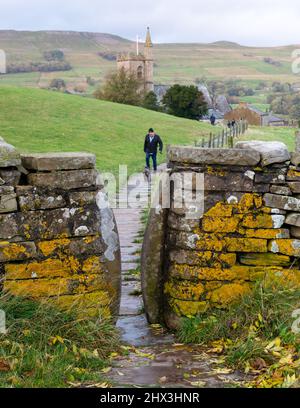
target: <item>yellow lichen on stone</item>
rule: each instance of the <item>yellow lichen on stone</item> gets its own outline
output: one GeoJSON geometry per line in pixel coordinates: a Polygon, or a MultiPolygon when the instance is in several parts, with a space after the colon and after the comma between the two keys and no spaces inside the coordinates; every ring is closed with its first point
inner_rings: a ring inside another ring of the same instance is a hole
{"type": "Polygon", "coordinates": [[[286,287],[296,288],[300,288],[300,271],[297,269],[283,269],[285,270],[274,272],[272,271],[267,274],[264,283],[267,285],[271,286],[275,284],[279,284],[286,287]]]}
{"type": "Polygon", "coordinates": [[[59,249],[61,249],[69,245],[71,241],[72,240],[64,238],[62,239],[57,239],[49,241],[43,241],[38,243],[38,247],[44,256],[49,256],[59,249]]]}
{"type": "Polygon", "coordinates": [[[241,198],[238,203],[233,205],[235,209],[238,213],[243,213],[241,214],[247,213],[252,209],[256,208],[260,208],[262,205],[262,199],[260,195],[251,193],[245,193],[241,198]]]}
{"type": "Polygon", "coordinates": [[[211,232],[230,233],[234,232],[237,230],[239,223],[242,217],[238,215],[234,215],[234,216],[226,218],[225,222],[223,217],[209,217],[205,216],[202,221],[202,227],[205,232],[211,232]]]}
{"type": "Polygon", "coordinates": [[[269,251],[270,251],[274,253],[282,253],[282,254],[291,256],[300,257],[300,240],[292,239],[279,239],[269,242],[268,247],[269,251]]]}
{"type": "Polygon", "coordinates": [[[203,301],[188,301],[170,298],[169,300],[169,304],[173,311],[179,316],[184,316],[189,317],[194,316],[198,314],[203,313],[207,310],[209,306],[207,302],[203,301]]]}
{"type": "Polygon", "coordinates": [[[261,214],[247,214],[243,219],[241,225],[244,227],[255,229],[258,228],[263,228],[261,229],[268,228],[273,228],[273,219],[271,215],[263,213],[259,213],[261,214]]]}
{"type": "Polygon", "coordinates": [[[74,310],[79,317],[96,316],[100,316],[104,318],[108,318],[111,317],[110,305],[112,300],[112,295],[105,291],[95,291],[95,292],[77,295],[65,295],[52,298],[51,299],[57,306],[63,310],[74,310]]]}
{"type": "Polygon", "coordinates": [[[187,281],[181,281],[169,280],[165,285],[164,292],[173,298],[185,300],[199,300],[201,296],[204,292],[204,286],[200,283],[195,283],[187,281]]]}
{"type": "Polygon", "coordinates": [[[251,286],[247,283],[231,283],[229,284],[225,284],[219,288],[207,293],[207,298],[210,302],[212,304],[216,307],[221,308],[226,308],[232,303],[238,300],[242,296],[250,292],[251,286]]]}
{"type": "Polygon", "coordinates": [[[233,208],[230,204],[226,204],[221,202],[218,202],[218,203],[206,212],[205,215],[211,217],[231,217],[233,208]]]}
{"type": "Polygon", "coordinates": [[[71,276],[72,272],[66,263],[65,263],[59,259],[46,259],[48,260],[38,262],[38,261],[27,263],[23,263],[19,264],[11,263],[5,265],[5,278],[8,280],[20,279],[24,279],[58,277],[64,277],[71,276]]]}
{"type": "Polygon", "coordinates": [[[292,169],[289,169],[287,174],[287,178],[299,179],[300,181],[300,172],[292,169]]]}
{"type": "Polygon", "coordinates": [[[101,276],[102,275],[91,275],[89,276],[77,275],[70,278],[39,279],[17,280],[4,280],[4,290],[7,291],[16,296],[27,296],[35,298],[62,295],[69,295],[95,291],[96,290],[103,290],[107,289],[107,285],[101,276]]]}
{"type": "Polygon", "coordinates": [[[243,238],[225,237],[224,240],[227,251],[232,252],[267,252],[267,240],[263,239],[249,238],[243,238]]]}
{"type": "Polygon", "coordinates": [[[240,227],[237,232],[240,234],[250,238],[274,239],[278,238],[283,235],[285,231],[281,229],[252,229],[240,227]]]}
{"type": "Polygon", "coordinates": [[[247,253],[240,255],[239,260],[242,264],[248,265],[259,266],[286,266],[290,264],[290,258],[289,256],[270,253],[260,253],[262,254],[254,253],[245,254],[247,253]]]}
{"type": "Polygon", "coordinates": [[[83,273],[92,274],[102,273],[103,271],[103,263],[101,262],[101,258],[98,256],[92,256],[83,261],[82,268],[83,273]]]}
{"type": "Polygon", "coordinates": [[[0,250],[1,252],[0,257],[2,262],[8,262],[12,260],[16,260],[21,257],[24,258],[30,258],[31,254],[28,250],[24,244],[20,243],[0,242],[0,250]]]}
{"type": "Polygon", "coordinates": [[[193,281],[199,280],[214,281],[228,281],[239,280],[254,281],[264,277],[265,274],[269,272],[276,272],[281,271],[284,269],[279,266],[271,266],[267,268],[264,266],[258,266],[236,265],[230,268],[210,267],[201,267],[186,265],[182,265],[175,264],[171,265],[169,271],[170,278],[190,280],[193,281]]]}

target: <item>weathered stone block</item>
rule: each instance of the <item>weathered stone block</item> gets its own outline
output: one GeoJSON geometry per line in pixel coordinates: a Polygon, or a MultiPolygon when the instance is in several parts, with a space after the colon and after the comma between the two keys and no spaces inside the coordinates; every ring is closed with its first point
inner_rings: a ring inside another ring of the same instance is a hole
{"type": "Polygon", "coordinates": [[[16,194],[14,193],[10,193],[8,194],[2,195],[1,193],[0,198],[0,213],[8,213],[12,212],[17,211],[17,205],[16,194]]]}
{"type": "MultiPolygon", "coordinates": [[[[275,194],[283,195],[287,196],[292,194],[291,191],[291,190],[294,191],[290,188],[285,186],[276,185],[272,185],[270,188],[270,193],[275,194]]],[[[299,187],[299,191],[300,193],[300,189],[299,187]]],[[[299,184],[300,186],[300,183],[299,184]]]]}
{"type": "Polygon", "coordinates": [[[24,154],[21,155],[22,163],[25,168],[30,170],[45,171],[70,170],[90,169],[94,168],[96,163],[96,159],[95,155],[86,153],[73,153],[46,153],[24,154]]]}
{"type": "MultiPolygon", "coordinates": [[[[205,313],[209,307],[209,306],[208,302],[204,301],[189,301],[170,298],[168,301],[171,309],[173,309],[177,316],[195,316],[201,313],[205,313]]],[[[174,322],[174,320],[176,324],[176,320],[173,315],[168,318],[167,316],[166,320],[170,320],[168,323],[168,327],[175,329],[180,327],[180,322],[178,322],[177,326],[174,322]]]]}
{"type": "Polygon", "coordinates": [[[229,217],[228,217],[225,222],[223,217],[206,217],[208,216],[203,217],[202,223],[202,227],[203,231],[207,232],[211,232],[228,233],[236,232],[238,228],[238,226],[242,218],[242,215],[240,215],[236,214],[235,216],[229,217]]]}
{"type": "Polygon", "coordinates": [[[291,162],[293,165],[298,167],[300,163],[300,151],[296,151],[296,152],[291,153],[291,162]]]}
{"type": "Polygon", "coordinates": [[[289,187],[293,194],[294,193],[299,194],[300,192],[300,182],[289,182],[287,183],[289,187]]]}
{"type": "Polygon", "coordinates": [[[226,250],[229,252],[267,252],[267,240],[263,239],[249,238],[243,238],[227,237],[221,234],[196,233],[176,232],[169,232],[169,239],[176,247],[184,249],[194,249],[206,251],[212,251],[221,252],[226,250]]]}
{"type": "Polygon", "coordinates": [[[21,163],[20,155],[15,148],[11,145],[5,142],[3,138],[1,136],[0,139],[0,168],[3,167],[19,166],[21,163]]]}
{"type": "Polygon", "coordinates": [[[204,292],[204,286],[200,283],[195,283],[188,281],[174,281],[170,279],[170,280],[165,283],[164,289],[164,293],[176,299],[185,300],[190,300],[196,301],[200,300],[201,296],[204,292]]]}
{"type": "Polygon", "coordinates": [[[168,219],[168,226],[173,229],[182,231],[191,232],[196,228],[199,227],[199,223],[200,223],[199,219],[194,219],[196,220],[190,219],[186,219],[186,217],[184,216],[179,216],[173,213],[174,212],[169,212],[168,219]]]}
{"type": "Polygon", "coordinates": [[[101,262],[101,259],[97,256],[92,256],[85,259],[80,259],[73,256],[70,257],[66,256],[60,259],[54,258],[49,258],[43,261],[38,261],[14,264],[15,263],[10,263],[5,266],[5,280],[16,280],[33,279],[48,278],[48,279],[60,277],[71,277],[74,275],[80,275],[84,278],[85,275],[94,275],[103,274],[104,266],[101,262]]]}
{"type": "Polygon", "coordinates": [[[217,289],[216,289],[211,292],[207,294],[207,298],[210,302],[212,304],[217,307],[224,308],[228,307],[232,303],[237,300],[242,296],[250,292],[252,287],[247,283],[229,283],[231,284],[226,284],[217,289]]]}
{"type": "Polygon", "coordinates": [[[32,173],[28,175],[28,184],[39,187],[46,187],[50,186],[53,188],[60,188],[66,190],[76,189],[78,188],[97,187],[97,182],[98,172],[93,169],[89,169],[85,170],[80,170],[60,171],[45,173],[32,173]]]}
{"type": "Polygon", "coordinates": [[[97,192],[93,191],[84,191],[80,192],[71,192],[69,195],[70,205],[73,207],[84,207],[85,205],[89,205],[97,203],[96,202],[97,192]]]}
{"type": "Polygon", "coordinates": [[[21,211],[26,211],[46,209],[53,209],[65,207],[68,205],[63,195],[54,191],[45,190],[30,186],[20,186],[16,188],[18,200],[21,211]]]}
{"type": "Polygon", "coordinates": [[[69,257],[78,255],[82,256],[98,254],[99,255],[104,253],[105,247],[103,241],[100,236],[97,235],[93,236],[88,236],[80,238],[66,238],[43,241],[38,242],[37,246],[40,252],[43,257],[60,257],[65,256],[69,257]]]}
{"type": "Polygon", "coordinates": [[[277,239],[279,240],[274,240],[269,243],[268,247],[269,251],[273,252],[274,253],[281,253],[285,255],[294,256],[300,256],[300,240],[294,239],[277,239]]]}
{"type": "Polygon", "coordinates": [[[38,240],[59,238],[63,238],[73,236],[77,236],[98,235],[100,230],[100,221],[98,207],[91,207],[83,209],[81,208],[75,208],[71,209],[67,208],[57,209],[45,211],[33,211],[18,213],[19,228],[23,236],[30,240],[38,240]]]}
{"type": "Polygon", "coordinates": [[[262,184],[260,185],[269,184],[284,184],[286,180],[286,178],[285,174],[281,174],[279,170],[278,172],[260,172],[256,173],[255,179],[255,183],[257,183],[257,185],[262,184]]]}
{"type": "Polygon", "coordinates": [[[266,166],[275,163],[282,163],[290,160],[290,155],[287,148],[285,144],[280,142],[253,141],[241,141],[236,143],[235,147],[241,149],[253,150],[259,153],[261,157],[261,165],[266,166]]]}
{"type": "Polygon", "coordinates": [[[169,146],[167,154],[170,162],[174,162],[196,164],[196,163],[201,164],[234,165],[242,166],[245,165],[256,165],[260,160],[260,155],[254,151],[251,150],[247,151],[239,149],[218,149],[202,148],[182,146],[169,146]]]}
{"type": "Polygon", "coordinates": [[[240,192],[238,191],[247,192],[253,192],[253,179],[246,174],[236,173],[228,173],[223,176],[221,175],[205,174],[204,180],[205,190],[208,191],[221,191],[240,192]]]}
{"type": "Polygon", "coordinates": [[[210,265],[227,267],[232,266],[236,263],[236,254],[230,253],[216,253],[209,251],[200,251],[202,252],[194,251],[178,250],[174,250],[169,253],[171,263],[184,264],[202,266],[212,266],[210,265]]]}
{"type": "Polygon", "coordinates": [[[15,296],[28,296],[36,298],[62,295],[69,295],[92,292],[98,290],[107,290],[107,285],[102,275],[91,275],[87,276],[75,275],[69,278],[41,279],[11,280],[4,280],[4,290],[8,291],[15,296]]]}
{"type": "Polygon", "coordinates": [[[289,213],[286,218],[286,219],[285,223],[289,225],[294,225],[292,226],[300,227],[300,213],[289,213]]]}
{"type": "Polygon", "coordinates": [[[17,169],[11,168],[8,168],[4,169],[0,169],[0,177],[4,182],[6,184],[10,186],[16,186],[19,184],[21,176],[21,174],[17,169]]]}
{"type": "MultiPolygon", "coordinates": [[[[261,213],[259,214],[246,214],[243,219],[241,223],[241,226],[248,228],[255,229],[260,229],[279,228],[283,225],[285,220],[285,216],[283,215],[274,215],[261,213]]],[[[281,196],[274,195],[276,196],[274,197],[280,197],[281,199],[281,196]]]]}
{"type": "Polygon", "coordinates": [[[73,309],[79,315],[77,316],[85,318],[88,317],[98,317],[100,311],[103,318],[111,318],[112,314],[111,305],[112,301],[116,295],[106,291],[100,290],[94,292],[75,295],[63,295],[52,297],[51,301],[57,305],[60,309],[67,310],[73,309]]]}
{"type": "Polygon", "coordinates": [[[272,194],[266,193],[263,198],[265,205],[272,208],[276,208],[291,211],[300,211],[300,200],[294,197],[288,196],[282,196],[274,194],[272,194]]]}
{"type": "Polygon", "coordinates": [[[9,240],[20,241],[22,236],[22,234],[20,231],[20,224],[18,218],[18,214],[16,213],[10,213],[8,214],[0,215],[0,240],[9,240]]]}
{"type": "Polygon", "coordinates": [[[247,236],[245,237],[254,238],[270,239],[285,238],[290,238],[290,234],[289,229],[261,229],[257,229],[239,228],[238,231],[241,234],[247,236]]]}
{"type": "Polygon", "coordinates": [[[293,181],[297,182],[298,181],[299,183],[300,179],[300,171],[295,170],[291,169],[290,168],[287,174],[286,179],[288,181],[293,181]]]}
{"type": "Polygon", "coordinates": [[[4,262],[19,261],[30,259],[36,257],[36,245],[32,242],[21,242],[17,243],[3,242],[0,241],[0,262],[4,262]]]}
{"type": "Polygon", "coordinates": [[[295,226],[291,226],[290,231],[291,236],[296,238],[300,238],[300,225],[299,227],[295,226]]]}
{"type": "Polygon", "coordinates": [[[271,253],[265,253],[261,254],[257,253],[246,253],[240,255],[239,258],[240,263],[245,264],[243,265],[264,266],[288,266],[290,263],[290,257],[286,255],[282,255],[271,253]]]}
{"type": "Polygon", "coordinates": [[[267,240],[263,239],[249,238],[236,238],[226,237],[225,239],[227,251],[232,252],[267,252],[267,240]]]}

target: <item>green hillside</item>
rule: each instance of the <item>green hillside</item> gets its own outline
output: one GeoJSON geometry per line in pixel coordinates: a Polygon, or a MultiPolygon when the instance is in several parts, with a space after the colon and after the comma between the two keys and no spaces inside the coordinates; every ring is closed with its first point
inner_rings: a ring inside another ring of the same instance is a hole
{"type": "MultiPolygon", "coordinates": [[[[128,164],[130,172],[142,171],[144,164],[144,158],[143,147],[144,137],[149,127],[154,127],[161,136],[166,144],[190,144],[212,130],[210,125],[151,111],[141,108],[123,105],[43,90],[24,88],[2,87],[0,89],[0,135],[23,151],[37,152],[56,151],[85,151],[97,154],[98,167],[102,170],[117,172],[119,164],[128,164]]],[[[166,159],[162,156],[161,161],[166,159]]]]}
{"type": "MultiPolygon", "coordinates": [[[[291,54],[293,50],[300,47],[294,45],[283,47],[247,47],[224,41],[220,41],[209,44],[196,43],[188,44],[155,44],[154,48],[155,66],[155,82],[165,84],[177,82],[182,83],[194,82],[196,78],[206,77],[210,79],[232,79],[240,80],[249,85],[254,85],[262,80],[269,81],[298,82],[300,77],[291,73],[291,54]],[[265,62],[264,58],[270,58],[275,64],[265,62]]],[[[12,85],[21,85],[37,87],[47,87],[53,77],[60,77],[66,80],[68,86],[73,87],[77,84],[85,83],[88,76],[101,83],[106,74],[116,67],[116,62],[108,60],[100,56],[98,52],[116,55],[120,52],[135,51],[135,43],[119,37],[107,34],[77,32],[45,31],[33,32],[9,31],[1,30],[0,35],[0,49],[4,49],[7,54],[8,63],[43,62],[43,52],[55,49],[63,50],[67,59],[73,66],[72,71],[47,73],[12,74],[0,76],[0,82],[12,85]]],[[[155,41],[155,32],[152,37],[155,41]]],[[[87,91],[93,91],[89,87],[87,91]]]]}

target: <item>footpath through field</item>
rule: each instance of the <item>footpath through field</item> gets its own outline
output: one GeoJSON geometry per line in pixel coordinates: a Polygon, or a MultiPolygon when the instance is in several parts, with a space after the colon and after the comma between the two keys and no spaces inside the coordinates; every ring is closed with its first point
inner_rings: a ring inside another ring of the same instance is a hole
{"type": "MultiPolygon", "coordinates": [[[[241,386],[241,376],[225,368],[219,356],[206,352],[203,347],[178,344],[173,334],[168,333],[164,328],[158,325],[151,326],[147,323],[143,309],[140,280],[140,256],[144,226],[142,220],[143,210],[135,208],[117,208],[115,213],[120,239],[122,263],[122,293],[120,313],[117,325],[121,332],[122,340],[129,354],[125,356],[117,356],[113,361],[112,370],[108,373],[109,381],[117,387],[161,387],[204,388],[241,386]]],[[[150,186],[146,178],[141,174],[131,178],[129,187],[122,188],[119,195],[119,202],[123,204],[132,191],[133,185],[140,184],[141,199],[147,198],[150,191],[150,186]]]]}

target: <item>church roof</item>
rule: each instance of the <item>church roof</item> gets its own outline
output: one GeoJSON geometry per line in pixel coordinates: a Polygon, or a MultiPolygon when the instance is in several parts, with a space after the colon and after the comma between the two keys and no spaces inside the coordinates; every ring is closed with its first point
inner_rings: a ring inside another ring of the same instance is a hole
{"type": "Polygon", "coordinates": [[[147,31],[145,43],[145,47],[153,47],[152,41],[151,38],[150,29],[151,28],[147,27],[147,31]]]}

